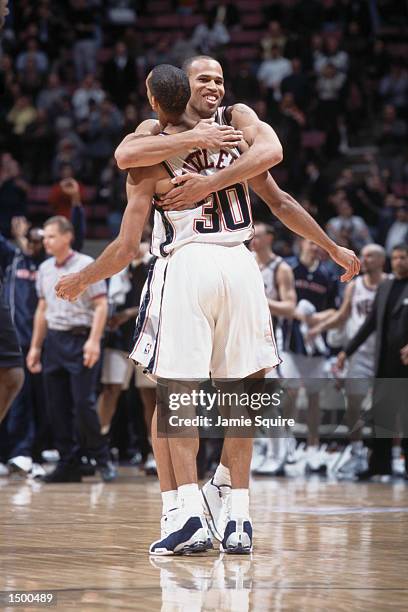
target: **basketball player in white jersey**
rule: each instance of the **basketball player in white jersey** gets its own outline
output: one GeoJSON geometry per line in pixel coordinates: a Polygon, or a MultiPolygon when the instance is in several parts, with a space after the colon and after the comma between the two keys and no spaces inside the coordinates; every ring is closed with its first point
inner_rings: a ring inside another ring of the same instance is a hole
{"type": "MultiPolygon", "coordinates": [[[[262,275],[270,312],[273,318],[274,330],[280,356],[282,357],[283,340],[281,323],[282,319],[289,319],[293,318],[296,305],[296,293],[292,269],[282,258],[273,252],[273,244],[275,231],[273,227],[261,222],[255,222],[255,235],[250,244],[250,249],[254,254],[262,275]]],[[[282,431],[274,430],[274,438],[268,438],[262,443],[254,446],[254,452],[251,466],[253,474],[268,476],[281,474],[286,455],[286,437],[288,433],[282,427],[282,431]],[[257,455],[256,449],[262,452],[257,455]]],[[[276,369],[270,372],[277,376],[276,369]]]]}
{"type": "MultiPolygon", "coordinates": [[[[319,334],[330,329],[343,328],[347,337],[353,337],[371,311],[378,286],[388,276],[383,272],[386,256],[384,248],[376,244],[369,244],[364,247],[361,252],[362,275],[357,277],[346,287],[342,304],[338,310],[327,319],[310,330],[310,336],[314,337],[319,334]]],[[[352,357],[349,362],[346,374],[345,389],[347,397],[347,411],[346,418],[350,429],[351,453],[350,460],[343,464],[339,471],[341,475],[352,476],[364,469],[365,455],[361,438],[361,428],[359,422],[362,403],[370,387],[371,381],[374,375],[374,358],[375,334],[372,334],[361,346],[352,357]]],[[[340,361],[343,353],[340,353],[340,361]]]]}
{"type": "MultiPolygon", "coordinates": [[[[149,197],[155,193],[166,190],[164,186],[157,187],[157,182],[163,178],[162,168],[156,168],[152,174],[147,170],[139,171],[139,173],[136,185],[128,183],[128,188],[129,202],[125,214],[120,235],[105,251],[97,261],[96,265],[88,268],[83,271],[76,277],[68,277],[61,280],[57,287],[58,294],[62,297],[69,299],[74,299],[86,286],[91,281],[90,278],[109,276],[125,266],[128,261],[133,255],[140,239],[141,231],[145,220],[149,213],[149,197]]],[[[245,232],[250,229],[247,224],[248,214],[246,207],[246,192],[245,185],[237,186],[237,183],[232,190],[232,199],[228,201],[231,207],[229,211],[226,207],[226,201],[222,194],[218,210],[218,214],[222,219],[222,225],[218,223],[216,210],[214,209],[213,202],[205,202],[196,209],[197,216],[195,218],[196,223],[193,226],[194,230],[191,234],[191,242],[186,241],[183,248],[174,250],[175,255],[170,257],[170,261],[181,261],[180,257],[175,257],[179,254],[184,252],[193,245],[198,247],[202,238],[199,234],[206,235],[204,244],[208,242],[208,235],[226,230],[229,234],[235,231],[238,241],[244,240],[245,232]]],[[[309,225],[309,231],[314,235],[316,239],[322,242],[326,241],[326,247],[333,250],[333,256],[343,263],[347,269],[346,277],[352,277],[356,272],[359,266],[356,263],[354,254],[349,251],[341,249],[329,241],[322,230],[312,221],[309,225]]],[[[183,228],[186,217],[184,213],[179,217],[180,225],[180,231],[172,232],[169,226],[171,225],[168,217],[163,222],[163,226],[159,233],[167,228],[166,240],[162,243],[156,241],[156,247],[161,255],[171,249],[171,245],[175,245],[180,238],[179,246],[186,238],[183,228]]],[[[174,368],[177,361],[179,350],[171,359],[163,348],[166,344],[170,346],[170,342],[166,342],[162,345],[160,341],[156,346],[160,346],[157,350],[153,352],[153,362],[151,365],[157,375],[167,375],[171,372],[165,366],[174,368]]],[[[271,334],[265,332],[265,327],[263,327],[264,338],[257,345],[256,351],[265,352],[260,360],[258,356],[257,367],[259,362],[263,360],[265,366],[271,366],[270,362],[277,363],[276,353],[271,334]],[[268,348],[271,357],[270,351],[273,347],[273,357],[266,359],[266,344],[268,348]]],[[[182,469],[184,474],[183,479],[188,483],[188,486],[195,484],[196,476],[194,473],[195,468],[184,461],[175,461],[173,456],[168,455],[168,462],[164,456],[162,468],[167,470],[170,464],[174,471],[182,469]],[[193,470],[193,475],[189,474],[185,475],[189,469],[193,470]]],[[[201,157],[201,163],[204,163],[204,170],[212,168],[212,164],[218,165],[221,173],[231,169],[232,165],[222,171],[221,167],[226,162],[231,161],[231,157],[224,150],[220,160],[220,155],[213,160],[208,161],[208,155],[201,157]]],[[[243,552],[245,547],[247,551],[251,548],[250,521],[240,521],[240,537],[241,541],[240,548],[243,552]],[[242,547],[242,534],[248,544],[242,547]]],[[[181,501],[188,501],[189,506],[198,508],[197,489],[179,490],[185,485],[180,485],[178,491],[179,499],[181,496],[181,501]]],[[[166,143],[182,134],[178,134],[172,137],[162,135],[153,138],[160,141],[158,154],[157,149],[157,142],[153,143],[156,150],[153,154],[159,157],[163,155],[163,150],[167,151],[172,148],[166,143]]],[[[236,500],[237,506],[243,507],[248,506],[248,493],[247,488],[237,486],[237,491],[236,500]]],[[[238,375],[241,377],[250,372],[255,372],[256,368],[252,365],[250,370],[247,362],[238,373],[236,363],[235,366],[235,372],[231,361],[228,371],[230,376],[238,375]]],[[[187,282],[180,283],[176,277],[171,290],[173,294],[176,294],[178,300],[186,293],[185,286],[187,282]],[[176,291],[180,288],[180,292],[176,291]]],[[[241,439],[240,452],[228,457],[231,463],[241,467],[244,462],[244,457],[243,444],[241,439]]],[[[195,372],[195,377],[199,376],[208,377],[208,354],[204,362],[199,358],[200,365],[200,369],[195,372]]],[[[245,263],[240,261],[247,270],[247,275],[252,275],[255,280],[255,271],[256,265],[251,258],[252,265],[247,258],[245,263]],[[248,262],[250,269],[246,266],[248,262]]],[[[237,471],[236,477],[238,482],[247,480],[247,470],[243,468],[237,471]]],[[[230,265],[228,273],[236,276],[238,258],[234,257],[234,262],[230,265]]],[[[151,146],[151,138],[146,138],[146,146],[147,156],[151,158],[147,163],[152,163],[151,146]]],[[[262,286],[262,293],[263,297],[256,301],[255,309],[257,309],[261,303],[266,304],[262,286]]],[[[233,525],[233,529],[231,533],[232,542],[237,534],[237,520],[233,525]]],[[[167,315],[162,317],[160,325],[166,326],[172,315],[168,319],[167,315]]],[[[191,360],[187,360],[183,355],[182,360],[186,368],[191,366],[191,360]]],[[[191,350],[191,341],[195,336],[187,336],[189,340],[188,350],[192,355],[194,354],[191,350]]],[[[215,239],[213,243],[215,249],[211,251],[211,256],[216,256],[216,251],[217,243],[215,239]]],[[[219,351],[215,350],[214,355],[215,363],[213,364],[216,369],[217,356],[220,357],[219,351]]],[[[167,490],[164,486],[163,491],[163,500],[166,493],[177,493],[177,491],[167,490]]],[[[194,260],[194,254],[183,263],[190,265],[194,260]]],[[[222,259],[223,265],[228,267],[228,262],[224,252],[222,259]]],[[[171,169],[177,169],[177,160],[173,160],[173,164],[171,161],[171,169]]],[[[203,258],[196,258],[196,263],[202,267],[203,258]]],[[[237,316],[241,316],[239,330],[241,332],[242,316],[237,308],[237,316]]],[[[170,264],[166,269],[166,275],[179,276],[169,272],[170,264]]],[[[233,333],[234,329],[234,325],[230,323],[229,328],[229,333],[233,333]]],[[[172,348],[181,346],[178,337],[177,342],[172,348]]],[[[212,106],[213,96],[209,96],[209,105],[212,106]]],[[[153,271],[149,282],[154,283],[154,275],[153,271]]],[[[217,365],[221,368],[221,362],[225,355],[225,349],[222,358],[217,365]]],[[[186,300],[190,299],[192,286],[191,285],[189,294],[186,298],[186,300]]],[[[174,376],[180,376],[181,372],[175,372],[173,368],[174,376]]],[[[163,331],[163,326],[159,330],[159,341],[162,336],[160,330],[163,331]]],[[[237,245],[242,255],[245,251],[240,248],[239,244],[237,245]]],[[[177,324],[180,325],[180,315],[177,318],[177,324]]],[[[234,163],[234,167],[241,160],[237,159],[234,163]]],[[[250,340],[248,347],[253,345],[253,340],[250,340]]],[[[146,343],[145,348],[149,351],[150,347],[146,343]]],[[[234,470],[230,463],[232,477],[234,470]]],[[[219,78],[219,70],[216,76],[217,82],[219,78]]],[[[250,317],[247,317],[248,322],[253,316],[253,312],[250,317]]],[[[288,216],[295,216],[292,210],[292,214],[288,213],[288,216]]],[[[249,299],[247,305],[254,303],[249,299]]],[[[260,286],[257,280],[255,283],[259,288],[262,284],[260,286]]],[[[161,310],[162,314],[164,310],[164,302],[161,310]]],[[[248,361],[248,354],[243,357],[248,361]]],[[[250,446],[248,443],[249,455],[250,459],[250,446]]],[[[157,264],[157,270],[159,271],[160,264],[157,264]]],[[[214,292],[211,292],[211,297],[214,298],[214,292]]],[[[264,163],[270,163],[270,156],[268,162],[264,160],[264,163]]],[[[183,330],[189,329],[188,324],[183,330]]],[[[169,332],[169,338],[171,338],[171,329],[169,332]]],[[[168,121],[162,123],[165,125],[170,122],[168,121]]],[[[274,200],[276,200],[276,191],[274,195],[274,200]]],[[[191,215],[194,210],[187,213],[191,215]]],[[[205,283],[210,279],[205,278],[205,283]]],[[[210,83],[209,88],[214,87],[210,83]]],[[[166,286],[170,286],[167,282],[166,278],[166,286]]],[[[222,369],[219,369],[219,373],[222,373],[222,369]]],[[[258,270],[258,274],[257,278],[260,279],[258,270]]],[[[213,75],[210,80],[214,80],[213,75]]],[[[169,132],[168,127],[165,132],[169,132]]],[[[219,65],[215,62],[211,62],[214,64],[219,65]]],[[[185,155],[185,160],[188,156],[189,155],[185,155]]],[[[210,247],[207,243],[206,248],[210,247]]],[[[205,80],[208,81],[208,75],[205,80]]],[[[159,476],[161,471],[159,467],[159,476]]],[[[230,545],[226,542],[227,547],[230,545]]],[[[196,249],[195,253],[199,253],[196,249]]],[[[166,312],[170,312],[169,308],[166,312]]],[[[230,244],[235,244],[230,241],[230,244]]],[[[161,213],[158,214],[163,217],[161,213]]],[[[240,290],[242,289],[241,283],[240,290]]]]}

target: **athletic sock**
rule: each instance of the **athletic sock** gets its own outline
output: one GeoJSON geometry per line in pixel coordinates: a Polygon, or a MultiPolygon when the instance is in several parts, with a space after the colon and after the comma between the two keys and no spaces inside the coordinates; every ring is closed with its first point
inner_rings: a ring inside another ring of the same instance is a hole
{"type": "Polygon", "coordinates": [[[218,467],[217,467],[213,478],[213,482],[216,486],[227,485],[231,486],[231,481],[230,472],[229,468],[220,463],[219,463],[218,467]]]}
{"type": "Polygon", "coordinates": [[[177,507],[177,490],[168,490],[170,491],[165,491],[161,493],[162,499],[162,514],[164,515],[170,510],[176,507],[177,507]]]}
{"type": "Polygon", "coordinates": [[[236,517],[249,517],[249,489],[232,489],[231,494],[231,518],[236,517]]]}
{"type": "Polygon", "coordinates": [[[188,484],[182,485],[178,487],[178,496],[179,506],[185,508],[192,516],[203,515],[203,506],[202,497],[197,483],[188,484]]]}

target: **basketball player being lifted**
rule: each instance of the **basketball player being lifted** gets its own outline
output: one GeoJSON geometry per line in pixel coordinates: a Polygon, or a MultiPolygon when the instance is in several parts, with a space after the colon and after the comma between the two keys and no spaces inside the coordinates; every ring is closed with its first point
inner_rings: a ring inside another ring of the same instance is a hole
{"type": "MultiPolygon", "coordinates": [[[[153,237],[153,251],[156,256],[147,284],[138,324],[140,345],[145,342],[143,337],[150,315],[155,309],[151,302],[160,296],[158,333],[153,346],[143,344],[150,362],[146,365],[160,378],[208,378],[210,370],[217,378],[242,378],[255,373],[263,374],[264,368],[275,366],[278,362],[263,285],[256,263],[241,243],[253,233],[246,184],[242,181],[234,184],[229,199],[222,191],[191,210],[180,213],[165,213],[155,204],[155,227],[153,237]],[[223,291],[228,277],[228,292],[223,291]]],[[[179,510],[166,513],[161,540],[150,547],[153,554],[170,554],[204,549],[207,545],[201,498],[198,490],[195,460],[198,440],[159,439],[155,448],[165,508],[169,509],[177,503],[179,510]]],[[[151,198],[168,190],[171,185],[161,165],[132,171],[127,185],[128,202],[119,236],[104,252],[95,263],[79,273],[62,279],[57,286],[58,295],[73,300],[96,278],[105,278],[125,267],[137,251],[143,226],[149,215],[151,198]]],[[[223,537],[222,548],[230,552],[249,552],[252,547],[252,533],[248,505],[248,487],[251,441],[240,439],[240,449],[227,449],[224,459],[229,468],[232,486],[231,509],[223,537]]],[[[174,137],[197,122],[197,114],[180,116],[189,96],[189,87],[184,74],[173,67],[163,66],[154,69],[148,79],[149,97],[167,134],[177,132],[174,137]]],[[[218,166],[220,174],[234,156],[225,151],[209,151],[202,156],[205,171],[218,166]]],[[[165,165],[171,175],[181,172],[189,153],[168,153],[167,143],[171,135],[158,138],[169,157],[165,165]]],[[[347,269],[347,278],[351,278],[358,270],[358,263],[353,253],[339,250],[337,255],[347,269]]],[[[257,165],[258,174],[280,159],[279,143],[271,129],[274,148],[273,157],[264,155],[261,166],[257,165]]],[[[255,137],[249,128],[245,137],[254,147],[255,137]]],[[[209,106],[213,106],[214,97],[218,104],[222,99],[208,93],[209,106]]],[[[216,66],[218,82],[221,69],[216,62],[211,62],[216,66]]],[[[222,114],[216,108],[218,121],[222,121],[222,114]]],[[[316,241],[320,230],[313,229],[316,241]]],[[[137,358],[138,345],[131,355],[137,358]]],[[[232,130],[229,137],[241,135],[232,130]]],[[[148,163],[158,163],[150,156],[148,163]]]]}

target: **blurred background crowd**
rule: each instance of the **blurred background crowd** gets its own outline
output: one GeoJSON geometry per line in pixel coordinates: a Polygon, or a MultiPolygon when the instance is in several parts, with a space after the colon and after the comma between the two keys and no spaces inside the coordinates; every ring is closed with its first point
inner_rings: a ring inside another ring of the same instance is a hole
{"type": "MultiPolygon", "coordinates": [[[[28,234],[30,225],[40,227],[51,214],[73,218],[73,208],[81,207],[80,232],[87,252],[102,248],[91,241],[108,240],[117,234],[126,202],[124,173],[118,170],[112,154],[121,139],[152,113],[145,96],[145,77],[154,65],[161,63],[182,64],[185,59],[198,53],[210,54],[220,61],[225,72],[226,103],[245,102],[276,129],[283,145],[285,161],[272,171],[280,186],[294,195],[338,243],[358,251],[373,242],[383,245],[388,257],[395,245],[408,241],[408,151],[407,147],[408,93],[406,5],[388,0],[243,0],[227,3],[206,0],[70,0],[65,2],[21,0],[11,3],[0,46],[0,231],[4,241],[15,241],[25,251],[27,237],[35,244],[36,234],[28,234]]],[[[119,402],[110,442],[124,460],[144,461],[149,456],[148,422],[142,415],[150,414],[152,400],[132,384],[127,392],[114,394],[114,403],[119,402]]],[[[254,196],[255,217],[274,226],[274,252],[287,258],[300,252],[294,236],[269,215],[268,209],[254,196]]],[[[134,308],[111,323],[113,328],[134,318],[148,255],[133,265],[135,288],[121,310],[134,308]]],[[[40,423],[40,434],[30,438],[33,460],[41,461],[41,452],[52,445],[46,423],[40,423]]],[[[33,273],[45,256],[40,249],[31,253],[33,273]]],[[[343,289],[336,285],[337,306],[343,289]]],[[[30,340],[19,337],[24,348],[30,340]]],[[[10,454],[4,453],[0,460],[7,461],[10,454]]]]}

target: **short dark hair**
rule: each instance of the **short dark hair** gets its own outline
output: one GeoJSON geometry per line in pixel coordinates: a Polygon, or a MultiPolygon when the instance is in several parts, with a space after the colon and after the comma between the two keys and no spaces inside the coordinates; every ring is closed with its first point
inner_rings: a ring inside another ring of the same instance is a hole
{"type": "Polygon", "coordinates": [[[408,244],[406,243],[402,243],[395,245],[392,249],[392,253],[395,251],[402,251],[406,253],[408,256],[408,244]]]}
{"type": "Polygon", "coordinates": [[[191,95],[190,85],[187,76],[184,71],[174,66],[167,64],[162,64],[153,68],[148,80],[149,87],[152,94],[164,112],[172,116],[179,116],[184,112],[191,95]]]}
{"type": "Polygon", "coordinates": [[[70,232],[74,236],[74,229],[72,223],[64,216],[59,215],[57,216],[53,216],[46,220],[43,227],[45,228],[51,225],[57,225],[58,229],[60,233],[66,233],[70,232]]]}
{"type": "Polygon", "coordinates": [[[195,61],[206,60],[215,61],[219,63],[215,58],[207,55],[197,55],[186,59],[183,63],[182,66],[182,70],[187,74],[189,73],[191,66],[195,61]]]}

